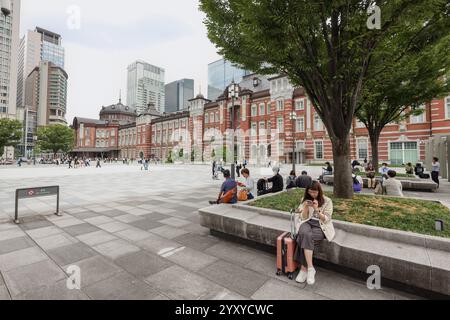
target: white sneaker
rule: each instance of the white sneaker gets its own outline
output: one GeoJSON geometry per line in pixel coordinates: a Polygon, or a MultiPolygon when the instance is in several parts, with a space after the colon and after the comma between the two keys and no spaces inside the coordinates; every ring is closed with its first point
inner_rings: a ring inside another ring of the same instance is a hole
{"type": "Polygon", "coordinates": [[[296,279],[296,282],[300,283],[304,283],[306,281],[307,277],[307,272],[302,270],[301,269],[296,279]]]}
{"type": "Polygon", "coordinates": [[[307,277],[307,281],[308,285],[314,285],[315,281],[315,277],[316,271],[314,268],[308,268],[307,277]]]}

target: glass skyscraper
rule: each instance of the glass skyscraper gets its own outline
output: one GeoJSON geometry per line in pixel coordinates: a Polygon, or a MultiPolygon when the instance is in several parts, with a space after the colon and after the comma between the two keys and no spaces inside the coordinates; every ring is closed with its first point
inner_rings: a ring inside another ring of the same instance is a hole
{"type": "Polygon", "coordinates": [[[65,51],[61,44],[61,36],[53,32],[37,27],[35,31],[41,35],[42,44],[41,51],[41,60],[50,62],[64,69],[65,57],[65,51]]]}
{"type": "Polygon", "coordinates": [[[194,79],[183,79],[167,84],[165,87],[165,112],[169,113],[172,112],[176,112],[187,108],[189,100],[194,98],[194,79]]]}
{"type": "Polygon", "coordinates": [[[252,73],[252,72],[238,68],[229,61],[222,59],[212,63],[208,65],[208,99],[214,101],[223,93],[226,88],[233,80],[237,83],[242,82],[243,77],[252,73]]]}
{"type": "Polygon", "coordinates": [[[127,94],[127,105],[137,109],[138,113],[143,113],[149,103],[153,103],[158,111],[162,113],[165,112],[165,69],[138,60],[128,67],[127,94]]]}
{"type": "MultiPolygon", "coordinates": [[[[4,12],[0,12],[0,118],[14,118],[16,114],[17,76],[18,70],[18,54],[20,38],[19,36],[20,22],[20,0],[9,0],[5,1],[1,1],[1,7],[5,9],[5,12],[9,10],[9,14],[5,16],[4,12]]],[[[0,158],[2,155],[4,150],[0,150],[0,158]]]]}

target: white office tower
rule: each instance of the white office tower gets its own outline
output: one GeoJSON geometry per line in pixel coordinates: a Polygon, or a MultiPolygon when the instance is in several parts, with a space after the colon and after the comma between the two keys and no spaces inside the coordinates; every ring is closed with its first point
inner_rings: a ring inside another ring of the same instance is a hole
{"type": "Polygon", "coordinates": [[[65,51],[61,44],[61,36],[51,31],[46,30],[42,28],[37,27],[33,32],[29,30],[26,34],[20,41],[18,70],[17,93],[17,108],[25,108],[25,88],[26,80],[35,67],[39,66],[41,61],[47,61],[60,68],[64,69],[65,59],[65,51]]]}
{"type": "Polygon", "coordinates": [[[18,67],[19,36],[20,20],[20,0],[1,0],[0,24],[0,118],[15,118],[16,116],[17,79],[18,67]]]}
{"type": "Polygon", "coordinates": [[[165,112],[165,71],[164,69],[139,60],[129,65],[128,69],[127,92],[127,105],[136,109],[139,114],[144,112],[149,103],[153,103],[156,109],[161,113],[165,112]]]}

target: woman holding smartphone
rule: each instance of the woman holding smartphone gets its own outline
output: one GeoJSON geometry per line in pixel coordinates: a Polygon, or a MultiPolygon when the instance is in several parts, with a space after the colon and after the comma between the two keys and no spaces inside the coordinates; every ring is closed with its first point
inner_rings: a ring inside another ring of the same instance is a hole
{"type": "Polygon", "coordinates": [[[302,283],[306,281],[310,285],[314,285],[316,271],[313,264],[313,253],[315,244],[326,239],[331,242],[335,236],[335,230],[332,222],[333,204],[331,199],[324,195],[320,182],[314,181],[310,187],[306,189],[302,203],[297,210],[299,214],[300,224],[298,231],[297,242],[297,248],[295,256],[295,260],[300,263],[301,269],[296,279],[297,282],[302,283]]]}

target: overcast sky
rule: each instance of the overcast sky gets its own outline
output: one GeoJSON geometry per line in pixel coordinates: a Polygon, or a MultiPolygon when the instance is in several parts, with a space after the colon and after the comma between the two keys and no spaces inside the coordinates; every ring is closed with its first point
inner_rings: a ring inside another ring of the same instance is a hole
{"type": "Polygon", "coordinates": [[[32,30],[37,26],[53,31],[61,35],[66,52],[65,68],[69,76],[67,121],[71,123],[74,116],[97,118],[101,105],[109,105],[118,101],[119,91],[122,90],[122,99],[126,104],[126,86],[127,66],[138,58],[166,69],[166,83],[184,78],[191,78],[195,80],[195,92],[198,93],[200,84],[202,92],[206,95],[207,87],[207,64],[221,58],[207,37],[203,19],[204,15],[198,9],[198,0],[72,0],[22,0],[21,13],[21,37],[28,30],[32,30]],[[75,16],[68,13],[73,7],[80,10],[80,28],[77,30],[75,16]]]}

